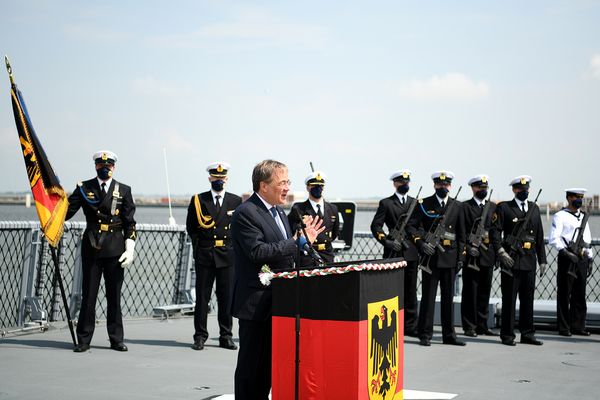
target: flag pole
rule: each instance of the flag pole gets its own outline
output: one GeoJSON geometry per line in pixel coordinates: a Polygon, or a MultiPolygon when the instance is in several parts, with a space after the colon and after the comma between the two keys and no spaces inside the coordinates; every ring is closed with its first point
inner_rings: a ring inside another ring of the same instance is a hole
{"type": "Polygon", "coordinates": [[[7,55],[5,55],[5,62],[11,85],[11,86],[14,85],[14,82],[12,74],[12,70],[9,59],[7,55]]]}
{"type": "Polygon", "coordinates": [[[59,266],[59,262],[55,246],[50,245],[51,252],[55,268],[54,272],[58,282],[60,290],[64,308],[66,313],[68,325],[74,346],[77,346],[77,341],[75,335],[74,328],[66,296],[63,282],[59,266]]]}
{"type": "MultiPolygon", "coordinates": [[[[57,253],[55,245],[57,245],[57,240],[62,236],[62,232],[64,221],[64,215],[62,215],[62,220],[57,237],[53,236],[48,242],[50,246],[52,257],[54,264],[54,273],[57,280],[58,281],[62,299],[71,336],[74,346],[77,346],[77,343],[66,296],[62,278],[60,271],[57,253]]],[[[11,85],[11,91],[18,93],[12,74],[12,68],[8,56],[5,54],[5,63],[11,85]]],[[[40,228],[45,235],[47,233],[43,222],[40,217],[40,228]]],[[[43,178],[40,178],[43,192],[47,194],[46,188],[44,187],[43,178]]],[[[19,123],[16,118],[17,130],[19,130],[19,123]]],[[[21,110],[21,105],[19,104],[16,106],[21,110]]],[[[64,194],[59,184],[60,191],[64,194]]],[[[26,143],[30,146],[32,143],[26,143]]],[[[38,216],[40,216],[39,211],[38,212],[38,216]]],[[[34,193],[34,199],[35,197],[35,191],[34,193]]],[[[15,104],[13,103],[13,108],[15,104]]],[[[35,136],[34,131],[33,134],[35,136]]]]}

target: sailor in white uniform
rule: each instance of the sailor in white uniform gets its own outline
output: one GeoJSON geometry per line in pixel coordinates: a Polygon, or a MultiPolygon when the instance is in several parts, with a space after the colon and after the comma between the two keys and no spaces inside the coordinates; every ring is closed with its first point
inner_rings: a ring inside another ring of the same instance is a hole
{"type": "Polygon", "coordinates": [[[566,189],[566,198],[569,205],[554,215],[548,242],[558,250],[557,293],[557,321],[559,334],[563,336],[580,335],[587,336],[591,335],[585,326],[587,309],[586,302],[586,289],[587,279],[592,271],[592,263],[591,234],[585,211],[581,211],[584,195],[587,189],[581,188],[566,189]]]}

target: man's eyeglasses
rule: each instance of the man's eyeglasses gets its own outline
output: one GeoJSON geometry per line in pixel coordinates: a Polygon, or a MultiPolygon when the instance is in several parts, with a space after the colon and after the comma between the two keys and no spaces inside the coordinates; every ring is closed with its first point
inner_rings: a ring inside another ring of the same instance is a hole
{"type": "Polygon", "coordinates": [[[275,184],[276,186],[281,188],[282,187],[287,187],[291,186],[292,181],[290,180],[284,180],[275,184]]]}

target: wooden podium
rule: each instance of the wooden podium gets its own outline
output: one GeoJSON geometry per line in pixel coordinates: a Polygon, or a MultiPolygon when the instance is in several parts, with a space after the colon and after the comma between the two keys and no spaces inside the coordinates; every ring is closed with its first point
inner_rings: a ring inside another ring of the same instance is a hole
{"type": "MultiPolygon", "coordinates": [[[[405,262],[401,259],[387,259],[328,264],[325,268],[301,271],[300,281],[300,336],[299,399],[305,400],[360,399],[403,399],[403,283],[405,262]]],[[[295,273],[285,273],[272,279],[273,293],[272,346],[272,400],[293,400],[295,384],[295,326],[297,305],[295,273]]]]}

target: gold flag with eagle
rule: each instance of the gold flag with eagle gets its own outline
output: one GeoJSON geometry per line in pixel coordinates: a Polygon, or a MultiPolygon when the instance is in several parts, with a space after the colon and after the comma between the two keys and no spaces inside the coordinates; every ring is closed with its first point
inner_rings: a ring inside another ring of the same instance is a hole
{"type": "Polygon", "coordinates": [[[18,89],[12,77],[12,72],[7,56],[5,60],[11,83],[11,94],[14,116],[27,173],[42,231],[50,245],[56,248],[63,233],[64,222],[68,206],[67,196],[58,179],[33,128],[22,94],[18,89]]]}

